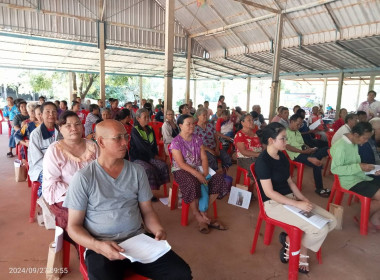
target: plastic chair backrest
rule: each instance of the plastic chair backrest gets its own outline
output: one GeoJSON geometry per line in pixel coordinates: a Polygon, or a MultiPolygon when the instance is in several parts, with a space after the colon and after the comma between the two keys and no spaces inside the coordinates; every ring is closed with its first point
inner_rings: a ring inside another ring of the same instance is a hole
{"type": "Polygon", "coordinates": [[[5,120],[3,114],[2,110],[0,110],[0,122],[3,122],[5,120]]]}
{"type": "Polygon", "coordinates": [[[328,142],[328,146],[331,147],[331,142],[333,137],[335,133],[335,131],[326,131],[326,134],[328,142]]]}
{"type": "Polygon", "coordinates": [[[255,172],[255,163],[252,163],[250,167],[250,168],[254,181],[257,193],[259,205],[260,210],[264,216],[266,216],[263,203],[261,194],[257,179],[255,172]]]}
{"type": "Polygon", "coordinates": [[[168,147],[168,151],[169,155],[170,163],[172,163],[172,153],[170,149],[171,144],[169,144],[168,147]]]}
{"type": "Polygon", "coordinates": [[[161,141],[162,136],[161,132],[161,128],[163,125],[163,123],[161,122],[150,122],[149,124],[152,128],[154,132],[157,144],[158,143],[160,139],[161,141]]]}

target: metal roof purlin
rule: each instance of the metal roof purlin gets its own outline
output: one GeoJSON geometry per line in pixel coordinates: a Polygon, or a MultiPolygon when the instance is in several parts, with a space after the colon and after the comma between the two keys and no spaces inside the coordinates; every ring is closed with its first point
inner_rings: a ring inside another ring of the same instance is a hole
{"type": "Polygon", "coordinates": [[[302,46],[301,46],[298,48],[307,54],[308,54],[326,63],[338,68],[339,69],[343,69],[343,67],[333,62],[332,61],[321,56],[312,51],[309,50],[302,46]]]}
{"type": "Polygon", "coordinates": [[[206,59],[202,59],[202,61],[204,61],[220,66],[225,68],[230,69],[237,72],[244,73],[242,74],[247,74],[247,73],[238,69],[230,67],[231,66],[227,66],[223,64],[213,61],[206,59]]]}
{"type": "Polygon", "coordinates": [[[338,41],[336,41],[335,44],[336,44],[348,52],[361,59],[376,67],[380,67],[379,65],[368,59],[362,55],[360,54],[356,51],[344,45],[338,41]]]}
{"type": "Polygon", "coordinates": [[[212,70],[220,72],[226,74],[234,76],[238,76],[235,74],[231,74],[233,73],[226,72],[222,70],[217,69],[213,67],[203,65],[198,62],[194,60],[193,63],[193,64],[207,68],[211,69],[212,70]]]}
{"type": "MultiPolygon", "coordinates": [[[[205,35],[223,31],[229,29],[243,25],[271,18],[277,15],[276,13],[271,13],[266,15],[247,20],[240,22],[235,23],[225,26],[206,31],[207,32],[202,32],[190,35],[191,38],[199,37],[205,35]]],[[[336,0],[320,0],[318,1],[303,5],[294,7],[287,9],[281,11],[282,14],[285,14],[299,11],[311,8],[333,2],[338,1],[336,0]]]]}
{"type": "Polygon", "coordinates": [[[280,13],[281,11],[270,7],[253,2],[244,0],[234,0],[235,2],[239,2],[243,4],[251,6],[268,11],[272,12],[273,13],[280,13]]]}
{"type": "MultiPolygon", "coordinates": [[[[267,62],[262,59],[260,59],[249,54],[244,54],[244,56],[252,60],[257,61],[263,64],[265,64],[271,67],[272,67],[272,63],[267,62]]],[[[282,69],[287,72],[291,72],[291,70],[285,67],[280,65],[280,69],[282,69]]]]}

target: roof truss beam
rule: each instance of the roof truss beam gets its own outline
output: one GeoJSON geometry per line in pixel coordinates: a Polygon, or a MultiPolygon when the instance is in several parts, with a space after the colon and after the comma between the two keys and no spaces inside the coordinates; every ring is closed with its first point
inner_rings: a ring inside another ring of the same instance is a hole
{"type": "Polygon", "coordinates": [[[205,59],[201,61],[206,61],[206,62],[214,64],[219,66],[225,68],[232,70],[236,72],[242,73],[243,74],[247,74],[247,73],[240,70],[226,65],[213,61],[205,59]]]}
{"type": "Polygon", "coordinates": [[[239,2],[246,5],[252,6],[256,8],[262,9],[270,12],[278,14],[281,13],[281,10],[279,10],[263,5],[250,1],[244,0],[234,0],[235,2],[239,2]]]}
{"type": "Polygon", "coordinates": [[[335,67],[339,69],[344,69],[340,65],[336,63],[331,61],[332,60],[327,59],[322,56],[321,56],[314,52],[309,50],[302,46],[300,46],[300,48],[303,52],[316,58],[322,61],[335,67]]]}
{"type": "Polygon", "coordinates": [[[194,61],[193,62],[194,64],[199,66],[211,69],[211,70],[219,72],[233,76],[236,76],[236,74],[234,74],[221,70],[218,69],[213,67],[203,65],[198,62],[194,61]]]}
{"type": "Polygon", "coordinates": [[[357,57],[358,57],[363,60],[376,67],[378,67],[380,66],[376,63],[375,63],[364,56],[360,54],[356,51],[348,47],[337,41],[334,43],[339,46],[348,52],[357,57]]]}
{"type": "MultiPolygon", "coordinates": [[[[271,73],[267,71],[257,67],[250,64],[247,64],[238,60],[232,59],[226,56],[223,58],[226,60],[242,66],[252,69],[268,74],[271,73]]],[[[248,72],[247,74],[249,74],[248,72]]]]}
{"type": "MultiPolygon", "coordinates": [[[[272,67],[272,64],[267,62],[264,60],[253,56],[249,54],[244,54],[244,56],[250,59],[261,63],[269,66],[272,67]]],[[[292,72],[292,70],[286,67],[282,66],[281,65],[280,63],[280,70],[282,70],[286,72],[292,72]]]]}

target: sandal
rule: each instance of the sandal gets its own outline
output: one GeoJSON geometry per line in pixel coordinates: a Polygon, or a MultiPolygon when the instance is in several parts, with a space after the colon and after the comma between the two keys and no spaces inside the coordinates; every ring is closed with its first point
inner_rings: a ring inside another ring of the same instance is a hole
{"type": "MultiPolygon", "coordinates": [[[[305,269],[301,269],[299,266],[299,273],[308,274],[309,272],[309,271],[305,269]]],[[[300,266],[309,267],[309,263],[305,262],[301,262],[300,260],[299,265],[300,266]]],[[[300,259],[303,258],[308,259],[309,257],[309,256],[301,254],[300,255],[300,259]]]]}
{"type": "Polygon", "coordinates": [[[328,198],[330,195],[331,191],[328,189],[316,189],[315,192],[316,193],[320,196],[326,198],[328,198]]]}
{"type": "Polygon", "coordinates": [[[211,228],[214,228],[215,229],[224,231],[228,229],[228,228],[224,226],[220,223],[217,221],[213,221],[212,223],[211,221],[209,225],[207,225],[211,228]]]}
{"type": "Polygon", "coordinates": [[[289,247],[287,243],[286,242],[286,246],[283,246],[280,250],[279,254],[280,258],[280,261],[283,263],[288,263],[289,259],[289,253],[288,255],[289,247]]]}
{"type": "Polygon", "coordinates": [[[279,241],[283,247],[284,247],[288,246],[286,242],[286,238],[288,235],[287,233],[283,232],[281,232],[279,236],[279,241]]]}
{"type": "Polygon", "coordinates": [[[7,155],[8,158],[11,158],[15,156],[11,153],[13,152],[8,152],[7,155]]]}
{"type": "Polygon", "coordinates": [[[207,224],[205,223],[199,223],[199,232],[203,234],[208,234],[210,231],[207,224]]]}

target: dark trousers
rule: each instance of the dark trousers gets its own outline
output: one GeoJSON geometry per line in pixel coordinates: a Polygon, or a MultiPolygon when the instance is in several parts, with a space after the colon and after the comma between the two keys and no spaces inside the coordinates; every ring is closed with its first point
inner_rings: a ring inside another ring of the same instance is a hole
{"type": "Polygon", "coordinates": [[[88,274],[90,280],[123,280],[126,269],[131,269],[136,273],[152,279],[173,280],[185,280],[192,279],[190,268],[187,263],[174,252],[171,250],[153,263],[145,264],[137,262],[130,263],[129,259],[111,261],[106,257],[91,250],[87,250],[85,260],[87,268],[88,274]]]}
{"type": "Polygon", "coordinates": [[[328,155],[327,151],[329,147],[323,147],[325,148],[321,148],[317,149],[315,153],[311,154],[301,154],[293,160],[302,163],[313,168],[313,175],[316,186],[316,189],[323,189],[322,170],[323,166],[317,166],[313,164],[309,161],[308,160],[309,157],[314,157],[320,160],[328,155]]]}

